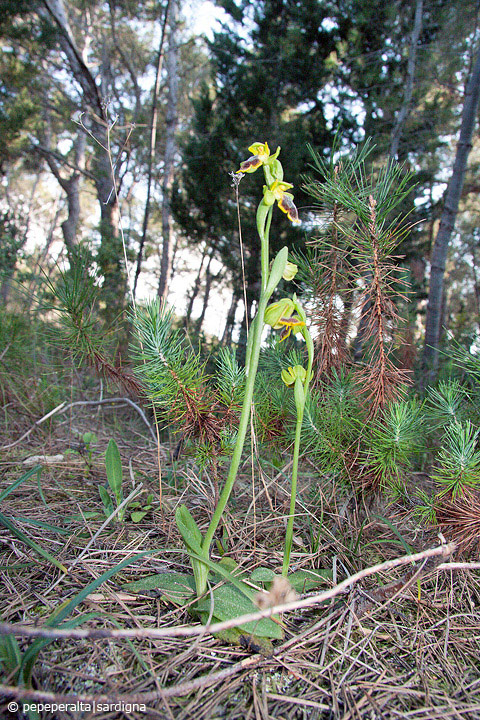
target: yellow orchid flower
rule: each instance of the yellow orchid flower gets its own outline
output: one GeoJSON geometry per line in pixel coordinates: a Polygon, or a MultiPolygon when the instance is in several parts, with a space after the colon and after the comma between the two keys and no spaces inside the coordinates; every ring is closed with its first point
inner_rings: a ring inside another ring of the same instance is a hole
{"type": "Polygon", "coordinates": [[[302,319],[297,316],[292,316],[290,317],[282,317],[279,321],[278,325],[283,328],[280,334],[280,342],[288,338],[291,333],[296,334],[303,327],[305,327],[305,323],[302,319]]]}
{"type": "Polygon", "coordinates": [[[269,325],[274,329],[279,329],[283,326],[279,322],[282,317],[292,315],[294,308],[294,302],[289,298],[282,298],[282,299],[269,305],[266,309],[264,317],[264,322],[269,325]]]}
{"type": "Polygon", "coordinates": [[[269,325],[274,329],[281,329],[280,342],[286,339],[292,332],[295,334],[303,327],[305,327],[305,321],[297,315],[293,314],[295,306],[293,301],[289,298],[284,298],[279,301],[268,306],[265,312],[264,322],[269,325]]]}
{"type": "Polygon", "coordinates": [[[293,195],[286,191],[294,186],[292,184],[281,181],[277,179],[268,187],[264,186],[264,195],[263,202],[268,206],[272,205],[276,200],[279,207],[287,216],[295,224],[300,223],[297,209],[293,201],[293,195]]]}
{"type": "Polygon", "coordinates": [[[253,154],[247,160],[242,162],[237,173],[251,173],[256,171],[261,166],[268,161],[270,154],[270,150],[267,142],[264,143],[256,142],[247,149],[253,154]]]}

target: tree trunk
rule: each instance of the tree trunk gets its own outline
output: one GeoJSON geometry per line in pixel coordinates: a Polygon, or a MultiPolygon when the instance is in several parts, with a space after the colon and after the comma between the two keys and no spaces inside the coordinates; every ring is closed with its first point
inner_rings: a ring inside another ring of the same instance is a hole
{"type": "Polygon", "coordinates": [[[148,226],[150,211],[151,192],[153,179],[153,169],[155,160],[157,132],[158,112],[158,100],[164,55],[164,44],[170,4],[171,0],[168,0],[164,14],[160,42],[157,59],[155,80],[152,98],[149,151],[147,173],[147,193],[145,203],[142,231],[137,258],[137,262],[133,286],[133,295],[135,299],[139,274],[140,274],[144,248],[147,236],[148,226]]]}
{"type": "Polygon", "coordinates": [[[85,169],[85,159],[86,137],[85,133],[79,129],[75,143],[75,158],[74,163],[75,167],[67,178],[60,173],[60,168],[54,156],[49,147],[37,149],[46,160],[52,173],[66,194],[67,200],[67,217],[61,224],[62,233],[63,235],[68,257],[70,261],[74,260],[77,243],[77,234],[81,211],[80,198],[80,182],[81,176],[85,169]]]}
{"type": "Polygon", "coordinates": [[[171,194],[174,172],[174,162],[176,151],[176,140],[175,136],[178,116],[178,71],[177,64],[178,56],[177,37],[178,13],[177,0],[170,0],[169,37],[169,45],[167,55],[167,71],[168,95],[166,117],[166,139],[164,161],[164,170],[162,186],[163,199],[162,204],[162,248],[158,294],[159,298],[167,298],[170,275],[172,252],[172,228],[171,205],[171,194]]]}
{"type": "Polygon", "coordinates": [[[437,235],[434,244],[431,257],[431,267],[423,359],[424,379],[431,383],[435,380],[438,369],[438,352],[441,324],[442,299],[443,295],[445,266],[450,238],[454,227],[465,176],[468,157],[472,146],[472,140],[480,99],[480,51],[478,51],[472,71],[466,87],[459,140],[452,174],[446,192],[445,202],[437,235]]]}
{"type": "Polygon", "coordinates": [[[238,294],[234,291],[232,295],[232,299],[230,307],[228,311],[226,322],[223,334],[221,340],[221,345],[227,346],[232,343],[232,338],[233,330],[235,323],[235,318],[239,300],[238,294]]]}
{"type": "Polygon", "coordinates": [[[210,270],[211,260],[212,262],[213,252],[210,256],[206,269],[206,278],[204,294],[203,302],[202,311],[196,323],[197,332],[200,332],[204,321],[206,310],[208,306],[209,298],[213,276],[210,270]]]}
{"type": "Polygon", "coordinates": [[[412,97],[415,72],[416,54],[417,47],[422,28],[423,16],[423,0],[416,0],[414,24],[410,43],[405,90],[403,102],[399,112],[392,132],[390,152],[389,153],[389,166],[393,163],[397,157],[400,141],[408,114],[412,97]]]}
{"type": "Polygon", "coordinates": [[[187,328],[190,323],[191,315],[193,307],[194,302],[199,292],[204,261],[206,256],[206,251],[207,247],[205,244],[202,254],[200,263],[194,285],[190,294],[185,314],[184,326],[187,328]]]}
{"type": "MultiPolygon", "coordinates": [[[[103,290],[105,307],[104,313],[107,321],[111,321],[125,308],[126,278],[123,266],[123,247],[119,229],[119,213],[117,189],[119,167],[113,170],[114,161],[111,157],[109,137],[110,131],[106,105],[102,98],[96,82],[75,42],[66,14],[63,0],[43,0],[43,5],[59,29],[59,43],[67,59],[72,75],[81,88],[85,109],[91,112],[85,116],[89,118],[89,127],[83,126],[86,132],[95,139],[93,160],[91,171],[101,211],[100,231],[101,237],[101,245],[97,259],[104,278],[103,290]]],[[[102,84],[109,82],[105,72],[108,68],[102,68],[103,72],[102,84]]]]}

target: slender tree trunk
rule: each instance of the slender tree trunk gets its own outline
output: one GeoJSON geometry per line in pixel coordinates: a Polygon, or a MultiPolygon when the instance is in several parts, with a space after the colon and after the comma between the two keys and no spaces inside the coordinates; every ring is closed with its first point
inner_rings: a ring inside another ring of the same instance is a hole
{"type": "Polygon", "coordinates": [[[86,138],[85,133],[79,129],[75,143],[75,168],[68,177],[64,177],[61,173],[60,168],[53,154],[48,147],[45,149],[39,148],[40,153],[44,156],[51,171],[65,193],[67,200],[67,217],[61,224],[61,226],[68,257],[71,262],[74,259],[77,242],[77,234],[81,211],[80,198],[80,181],[82,173],[85,169],[85,160],[86,138]]]}
{"type": "Polygon", "coordinates": [[[155,80],[152,98],[149,151],[147,173],[147,191],[142,228],[142,233],[137,258],[137,262],[133,286],[133,295],[135,298],[138,280],[141,270],[141,266],[143,258],[143,252],[147,236],[151,199],[151,194],[153,179],[153,169],[155,160],[157,132],[158,112],[158,101],[160,86],[161,75],[163,66],[164,52],[164,44],[170,5],[171,0],[168,0],[165,10],[162,26],[160,42],[157,59],[155,80]]]}
{"type": "Polygon", "coordinates": [[[200,332],[203,324],[206,312],[208,305],[212,282],[213,276],[210,270],[211,260],[212,262],[213,252],[210,256],[206,269],[206,278],[204,294],[203,302],[202,311],[196,323],[197,332],[200,332]]]}
{"type": "Polygon", "coordinates": [[[170,0],[169,39],[169,45],[167,55],[167,72],[168,94],[166,118],[166,139],[164,161],[164,170],[162,186],[163,199],[162,204],[162,248],[158,294],[159,298],[167,298],[171,266],[172,250],[172,228],[171,205],[171,195],[174,173],[174,162],[176,151],[176,140],[175,136],[178,117],[178,52],[177,41],[178,11],[177,0],[170,0]]]}
{"type": "Polygon", "coordinates": [[[449,243],[454,226],[464,181],[468,157],[472,146],[472,138],[480,101],[480,51],[477,52],[473,68],[466,86],[460,133],[452,174],[446,191],[445,202],[437,235],[434,244],[431,257],[431,267],[429,293],[427,312],[424,351],[423,355],[424,379],[431,383],[435,380],[438,369],[438,354],[441,324],[442,301],[444,286],[444,274],[449,243]]]}
{"type": "Polygon", "coordinates": [[[392,132],[390,152],[389,153],[389,166],[393,163],[397,157],[400,141],[408,115],[413,91],[415,73],[416,53],[418,43],[422,29],[423,19],[423,0],[416,0],[414,23],[410,42],[405,90],[403,102],[399,112],[392,132]]]}
{"type": "Polygon", "coordinates": [[[226,322],[223,334],[221,340],[222,345],[226,346],[230,345],[232,341],[232,337],[235,320],[236,313],[239,301],[239,295],[234,291],[232,295],[232,299],[230,307],[227,315],[226,322]]]}
{"type": "Polygon", "coordinates": [[[194,302],[199,292],[203,267],[204,262],[206,255],[207,246],[205,244],[202,254],[200,263],[194,285],[190,294],[185,314],[185,318],[184,325],[186,328],[189,325],[194,302]]]}
{"type": "MultiPolygon", "coordinates": [[[[95,138],[93,160],[91,170],[101,212],[100,228],[101,244],[97,260],[104,278],[103,290],[105,306],[104,313],[107,321],[111,321],[124,309],[126,292],[126,278],[123,266],[123,248],[119,230],[119,212],[117,192],[118,187],[119,167],[114,171],[109,142],[110,126],[106,107],[95,79],[86,63],[82,53],[77,46],[66,14],[63,0],[41,0],[49,16],[55,23],[59,31],[59,44],[65,55],[73,77],[82,90],[82,97],[89,124],[87,132],[95,138]]],[[[107,76],[110,71],[107,53],[102,68],[102,85],[107,92],[109,80],[107,76]]]]}

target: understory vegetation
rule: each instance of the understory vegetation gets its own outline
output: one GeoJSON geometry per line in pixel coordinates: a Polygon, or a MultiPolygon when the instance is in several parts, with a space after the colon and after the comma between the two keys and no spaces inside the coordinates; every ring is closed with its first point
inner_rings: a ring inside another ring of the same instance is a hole
{"type": "Polygon", "coordinates": [[[120,716],[211,717],[351,717],[355,707],[365,716],[432,718],[446,713],[455,694],[455,710],[474,718],[479,636],[464,634],[477,619],[477,579],[469,559],[477,553],[480,525],[479,362],[459,345],[452,348],[448,373],[434,386],[416,390],[412,371],[398,360],[398,334],[408,297],[405,278],[391,259],[409,224],[396,211],[410,190],[410,176],[397,164],[373,175],[368,166],[369,144],[349,157],[335,151],[327,163],[312,151],[313,173],[304,184],[316,203],[321,226],[304,253],[290,254],[284,246],[270,263],[269,232],[275,202],[293,223],[299,217],[278,157],[265,143],[253,143],[235,182],[262,167],[266,181],[256,215],[263,273],[257,312],[249,330],[245,366],[239,363],[235,346],[206,347],[190,336],[172,310],[159,300],[137,305],[107,330],[99,323],[100,291],[86,254],[79,253],[74,264],[43,279],[34,314],[4,313],[2,327],[3,446],[5,471],[0,496],[4,546],[2,573],[6,589],[0,652],[4,691],[24,703],[27,717],[40,717],[38,702],[96,702],[120,716]],[[361,363],[352,362],[344,313],[360,312],[364,350],[361,363]],[[293,295],[268,302],[284,283],[295,283],[305,306],[293,295]],[[463,595],[463,609],[450,620],[452,598],[463,595]],[[464,561],[458,567],[447,560],[456,551],[464,561]],[[54,633],[34,638],[35,625],[54,633]],[[129,322],[129,351],[121,336],[129,322]],[[353,301],[352,290],[361,283],[362,291],[353,301]],[[7,631],[21,624],[19,636],[7,631]]]}
{"type": "Polygon", "coordinates": [[[232,0],[201,5],[212,14],[212,28],[202,37],[195,3],[116,0],[9,0],[0,7],[0,564],[0,717],[36,719],[314,720],[479,719],[480,713],[480,388],[478,242],[478,117],[480,101],[480,9],[461,0],[256,2],[232,0]]]}

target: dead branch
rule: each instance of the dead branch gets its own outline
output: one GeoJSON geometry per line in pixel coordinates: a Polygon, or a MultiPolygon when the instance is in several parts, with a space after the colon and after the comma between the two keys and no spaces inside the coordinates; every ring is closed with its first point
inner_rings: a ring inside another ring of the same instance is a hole
{"type": "MultiPolygon", "coordinates": [[[[115,630],[110,630],[102,628],[72,629],[29,627],[8,623],[0,622],[0,635],[12,634],[18,636],[30,637],[71,638],[81,639],[86,638],[145,638],[186,637],[198,635],[207,632],[214,634],[227,629],[269,617],[273,614],[282,613],[317,605],[346,592],[352,586],[367,577],[380,572],[385,572],[396,567],[413,563],[427,561],[431,558],[445,558],[450,556],[457,547],[455,543],[449,543],[413,554],[386,561],[364,569],[350,576],[332,588],[321,593],[292,602],[279,605],[267,610],[255,612],[225,621],[206,625],[188,626],[172,628],[142,628],[115,630]]],[[[448,568],[450,564],[443,564],[437,567],[443,569],[448,568]]]]}
{"type": "Polygon", "coordinates": [[[0,447],[2,451],[9,449],[16,446],[24,440],[40,425],[55,414],[62,414],[74,406],[95,405],[102,405],[112,403],[126,403],[136,410],[148,428],[151,435],[155,443],[157,442],[155,433],[145,414],[141,408],[129,398],[125,397],[111,398],[93,401],[76,401],[68,404],[62,403],[34,423],[31,428],[27,431],[17,440],[9,444],[0,447]]]}

